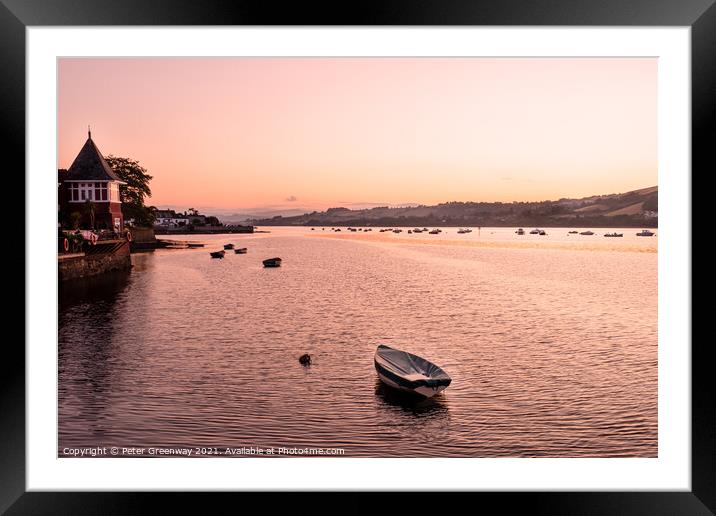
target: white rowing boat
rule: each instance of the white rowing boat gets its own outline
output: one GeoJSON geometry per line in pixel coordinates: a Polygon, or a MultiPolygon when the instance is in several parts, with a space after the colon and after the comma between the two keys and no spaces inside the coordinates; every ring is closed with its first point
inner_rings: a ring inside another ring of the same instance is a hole
{"type": "Polygon", "coordinates": [[[388,386],[401,391],[416,394],[426,398],[430,398],[446,389],[451,384],[451,377],[435,364],[419,356],[383,345],[379,345],[376,351],[374,360],[376,370],[381,381],[388,386]]]}

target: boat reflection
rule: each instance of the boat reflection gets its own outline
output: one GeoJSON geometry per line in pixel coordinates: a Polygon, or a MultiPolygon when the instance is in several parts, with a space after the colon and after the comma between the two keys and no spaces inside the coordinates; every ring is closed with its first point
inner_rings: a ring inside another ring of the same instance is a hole
{"type": "Polygon", "coordinates": [[[413,394],[402,392],[387,386],[376,378],[375,385],[375,391],[376,399],[380,405],[399,409],[403,412],[421,416],[426,415],[436,416],[448,415],[449,411],[449,407],[447,397],[442,393],[430,398],[424,398],[413,394]]]}

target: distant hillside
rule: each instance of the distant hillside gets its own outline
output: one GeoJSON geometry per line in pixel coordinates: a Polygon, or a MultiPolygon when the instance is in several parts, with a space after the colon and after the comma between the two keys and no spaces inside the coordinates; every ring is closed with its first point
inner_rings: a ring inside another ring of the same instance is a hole
{"type": "Polygon", "coordinates": [[[276,216],[269,218],[251,219],[250,223],[259,226],[284,225],[308,226],[524,226],[565,227],[658,227],[658,186],[623,193],[599,195],[577,199],[565,198],[553,201],[504,203],[500,202],[449,202],[431,206],[381,207],[353,210],[343,207],[331,208],[325,211],[306,213],[294,216],[276,216]]]}

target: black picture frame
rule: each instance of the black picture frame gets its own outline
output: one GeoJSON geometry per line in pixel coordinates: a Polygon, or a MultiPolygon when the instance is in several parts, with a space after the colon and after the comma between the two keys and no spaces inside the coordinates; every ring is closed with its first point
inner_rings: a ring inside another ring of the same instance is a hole
{"type": "MultiPolygon", "coordinates": [[[[387,0],[372,2],[318,4],[288,3],[279,7],[269,2],[234,0],[64,0],[0,0],[0,122],[6,161],[6,182],[15,180],[25,192],[23,176],[16,171],[25,170],[25,30],[27,26],[98,25],[397,25],[514,25],[687,26],[691,28],[692,76],[692,176],[713,171],[713,147],[716,142],[716,0],[495,0],[489,1],[451,0],[387,0]]],[[[709,357],[711,338],[682,343],[692,349],[692,490],[688,492],[575,492],[473,493],[481,505],[490,500],[503,508],[553,514],[713,514],[716,510],[716,425],[714,421],[716,398],[709,357]]],[[[195,503],[207,513],[207,494],[192,496],[188,493],[113,493],[25,492],[25,351],[18,342],[7,338],[0,373],[0,443],[0,511],[9,514],[61,514],[145,512],[149,501],[161,502],[165,513],[177,506],[187,510],[195,503]]],[[[370,495],[350,493],[339,513],[360,513],[378,510],[370,495]]],[[[11,266],[24,257],[25,246],[16,242],[11,266]]],[[[314,505],[316,497],[302,493],[296,503],[314,505]]],[[[461,495],[450,495],[451,502],[475,506],[461,495]]],[[[231,505],[235,494],[212,494],[231,505]]],[[[423,509],[429,507],[431,496],[414,501],[423,509]]],[[[241,497],[255,497],[257,503],[265,503],[265,499],[242,493],[241,497]]],[[[15,311],[24,310],[24,302],[17,301],[15,311]]],[[[319,508],[302,506],[314,513],[319,508]]],[[[446,509],[444,496],[439,502],[446,509]]]]}

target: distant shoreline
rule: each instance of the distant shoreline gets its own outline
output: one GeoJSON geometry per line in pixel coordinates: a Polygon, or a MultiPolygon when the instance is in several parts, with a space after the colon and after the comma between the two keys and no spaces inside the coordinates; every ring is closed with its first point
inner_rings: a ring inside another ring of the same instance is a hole
{"type": "Polygon", "coordinates": [[[658,228],[658,186],[617,194],[598,195],[576,199],[563,198],[555,201],[525,202],[447,202],[435,205],[420,205],[401,207],[384,206],[361,209],[338,207],[291,216],[255,217],[246,221],[253,226],[293,226],[420,227],[519,227],[576,228],[599,227],[609,228],[628,227],[658,228]]]}

